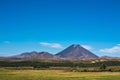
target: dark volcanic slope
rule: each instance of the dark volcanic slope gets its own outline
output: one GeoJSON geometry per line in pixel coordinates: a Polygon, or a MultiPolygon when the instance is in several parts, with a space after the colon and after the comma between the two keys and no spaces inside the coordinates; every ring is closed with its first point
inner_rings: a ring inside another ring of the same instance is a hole
{"type": "Polygon", "coordinates": [[[98,56],[97,56],[88,50],[79,45],[76,45],[74,44],[64,50],[60,52],[57,54],[55,55],[60,57],[63,58],[80,58],[78,59],[85,58],[98,58],[98,56]]]}

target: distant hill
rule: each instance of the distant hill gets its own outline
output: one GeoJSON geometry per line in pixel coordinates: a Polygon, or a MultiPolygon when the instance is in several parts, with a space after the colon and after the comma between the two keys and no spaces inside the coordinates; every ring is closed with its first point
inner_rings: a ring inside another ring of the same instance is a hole
{"type": "Polygon", "coordinates": [[[15,60],[26,60],[39,59],[50,59],[54,58],[54,55],[51,54],[47,52],[40,52],[32,51],[34,52],[29,52],[23,53],[19,55],[12,56],[8,57],[6,57],[6,59],[15,60]]]}
{"type": "Polygon", "coordinates": [[[120,59],[120,57],[115,57],[107,56],[103,56],[99,58],[104,59],[120,59]]]}
{"type": "Polygon", "coordinates": [[[72,59],[73,58],[77,59],[90,58],[99,58],[99,57],[88,50],[84,48],[78,44],[74,44],[72,45],[60,52],[55,55],[61,58],[67,58],[72,59]]]}

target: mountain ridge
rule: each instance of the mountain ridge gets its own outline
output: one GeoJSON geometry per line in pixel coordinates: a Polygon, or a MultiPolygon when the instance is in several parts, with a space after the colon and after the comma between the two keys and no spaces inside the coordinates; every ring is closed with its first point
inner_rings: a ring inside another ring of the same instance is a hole
{"type": "Polygon", "coordinates": [[[50,59],[54,58],[54,55],[50,54],[52,53],[44,52],[39,52],[33,51],[31,52],[26,52],[18,55],[7,57],[7,59],[19,59],[17,60],[21,59],[19,60],[23,59],[25,60],[36,59],[50,59]]]}
{"type": "Polygon", "coordinates": [[[98,56],[86,49],[80,45],[78,44],[73,44],[71,45],[58,53],[53,55],[54,54],[52,54],[48,52],[37,52],[35,51],[22,53],[22,54],[10,56],[9,57],[5,57],[2,59],[16,60],[26,60],[41,59],[74,59],[72,58],[77,59],[92,58],[100,58],[98,56]]]}

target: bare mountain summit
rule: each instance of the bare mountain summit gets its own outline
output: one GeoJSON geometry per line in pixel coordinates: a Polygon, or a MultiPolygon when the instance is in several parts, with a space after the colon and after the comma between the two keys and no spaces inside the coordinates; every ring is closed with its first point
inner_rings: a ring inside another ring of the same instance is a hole
{"type": "Polygon", "coordinates": [[[66,58],[70,59],[73,58],[77,59],[90,58],[98,58],[98,56],[97,56],[88,50],[77,44],[75,44],[71,45],[71,46],[56,54],[56,56],[57,56],[61,58],[65,58],[66,60],[66,58]]]}

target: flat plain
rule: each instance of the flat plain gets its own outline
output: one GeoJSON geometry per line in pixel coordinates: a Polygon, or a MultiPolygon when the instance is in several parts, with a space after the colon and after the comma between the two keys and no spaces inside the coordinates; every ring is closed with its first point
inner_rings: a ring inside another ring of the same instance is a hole
{"type": "Polygon", "coordinates": [[[71,72],[60,70],[12,70],[0,69],[0,80],[120,80],[120,72],[71,72]]]}

